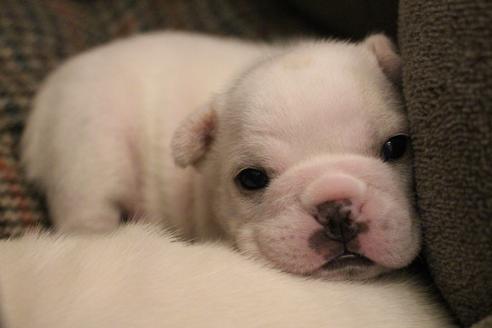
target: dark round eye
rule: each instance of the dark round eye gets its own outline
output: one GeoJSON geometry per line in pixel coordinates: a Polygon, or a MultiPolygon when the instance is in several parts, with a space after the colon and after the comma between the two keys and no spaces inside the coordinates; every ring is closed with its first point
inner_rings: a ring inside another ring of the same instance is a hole
{"type": "Polygon", "coordinates": [[[268,185],[269,181],[269,177],[267,175],[263,170],[254,168],[246,168],[239,172],[240,173],[236,176],[236,180],[241,187],[247,190],[256,190],[264,188],[268,185]]]}
{"type": "Polygon", "coordinates": [[[397,135],[390,138],[384,143],[381,151],[381,155],[384,161],[393,161],[398,159],[402,157],[405,153],[407,148],[409,136],[401,134],[402,135],[397,135]]]}

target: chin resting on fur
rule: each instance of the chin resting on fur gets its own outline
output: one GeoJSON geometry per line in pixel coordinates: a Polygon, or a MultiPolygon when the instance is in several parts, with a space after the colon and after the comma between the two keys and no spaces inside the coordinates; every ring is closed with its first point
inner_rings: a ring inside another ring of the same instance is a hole
{"type": "Polygon", "coordinates": [[[400,76],[400,61],[389,39],[382,35],[372,35],[358,44],[329,40],[301,41],[281,46],[173,32],[151,34],[114,42],[79,55],[63,65],[46,80],[35,100],[22,142],[22,159],[28,175],[46,195],[51,216],[57,230],[70,233],[111,231],[117,227],[124,212],[144,221],[159,222],[188,239],[201,240],[228,239],[242,251],[263,260],[286,272],[337,279],[363,279],[406,266],[414,259],[420,248],[420,230],[412,207],[410,157],[406,149],[407,125],[397,88],[400,76]]]}

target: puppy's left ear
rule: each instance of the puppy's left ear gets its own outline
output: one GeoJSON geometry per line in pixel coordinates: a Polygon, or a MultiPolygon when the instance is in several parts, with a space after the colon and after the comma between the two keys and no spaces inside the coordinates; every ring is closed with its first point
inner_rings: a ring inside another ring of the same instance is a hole
{"type": "Polygon", "coordinates": [[[176,164],[181,167],[186,167],[190,165],[196,165],[204,156],[210,148],[215,136],[217,120],[217,115],[216,111],[211,104],[189,115],[180,125],[174,133],[171,145],[173,158],[176,164]]]}
{"type": "Polygon", "coordinates": [[[363,45],[367,47],[372,52],[373,52],[378,61],[379,65],[388,78],[393,82],[397,84],[401,84],[402,67],[401,60],[395,49],[396,48],[394,44],[388,37],[383,34],[374,34],[364,38],[363,45]]]}

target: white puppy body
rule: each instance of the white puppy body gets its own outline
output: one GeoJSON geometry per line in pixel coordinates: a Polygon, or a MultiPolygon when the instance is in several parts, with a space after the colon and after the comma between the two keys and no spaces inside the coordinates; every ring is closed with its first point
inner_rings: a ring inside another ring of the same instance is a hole
{"type": "Polygon", "coordinates": [[[261,265],[219,244],[188,245],[177,241],[157,229],[136,225],[121,228],[110,235],[53,236],[45,235],[28,235],[18,240],[0,241],[0,294],[1,328],[66,328],[187,327],[191,328],[224,327],[331,327],[404,328],[451,327],[443,310],[428,299],[425,292],[413,282],[403,277],[386,279],[369,283],[355,282],[332,282],[312,280],[278,272],[261,265]]]}
{"type": "Polygon", "coordinates": [[[262,46],[183,33],[156,33],[115,42],[88,52],[69,61],[52,74],[44,84],[35,100],[33,112],[28,122],[24,139],[23,159],[26,164],[28,175],[46,192],[52,219],[60,231],[110,231],[119,224],[122,209],[137,217],[143,215],[150,220],[165,220],[166,225],[176,228],[186,237],[200,238],[218,234],[216,226],[209,224],[209,197],[200,195],[207,192],[201,185],[200,177],[192,169],[178,170],[171,155],[170,140],[179,123],[191,112],[205,107],[213,93],[218,92],[246,65],[263,54],[262,46]]]}
{"type": "Polygon", "coordinates": [[[239,249],[267,261],[287,272],[332,278],[366,278],[410,264],[420,248],[419,229],[412,207],[409,155],[394,162],[384,162],[381,157],[381,147],[392,136],[406,133],[406,122],[394,84],[399,75],[400,61],[387,37],[375,35],[358,44],[329,41],[304,41],[288,45],[273,46],[181,33],[157,33],[116,42],[81,55],[64,64],[45,83],[36,99],[23,141],[23,159],[28,176],[45,191],[54,223],[62,231],[106,231],[116,228],[123,211],[161,222],[186,238],[203,239],[221,238],[232,241],[239,249]],[[260,177],[246,177],[246,183],[268,182],[266,187],[248,191],[241,179],[243,171],[252,167],[260,177]]]}

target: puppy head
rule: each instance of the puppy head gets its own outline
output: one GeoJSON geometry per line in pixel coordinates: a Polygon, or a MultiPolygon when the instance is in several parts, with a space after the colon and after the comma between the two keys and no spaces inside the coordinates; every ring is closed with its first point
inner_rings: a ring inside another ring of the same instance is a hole
{"type": "Polygon", "coordinates": [[[182,166],[200,163],[200,168],[211,187],[214,212],[223,229],[228,232],[241,250],[267,260],[286,272],[339,279],[362,279],[405,266],[413,260],[420,248],[420,233],[412,207],[410,168],[410,156],[407,149],[406,120],[394,85],[399,75],[399,59],[387,38],[377,34],[358,44],[335,42],[308,42],[295,45],[282,53],[259,63],[245,73],[228,92],[221,96],[207,109],[194,114],[176,133],[173,144],[176,162],[182,166]]]}

